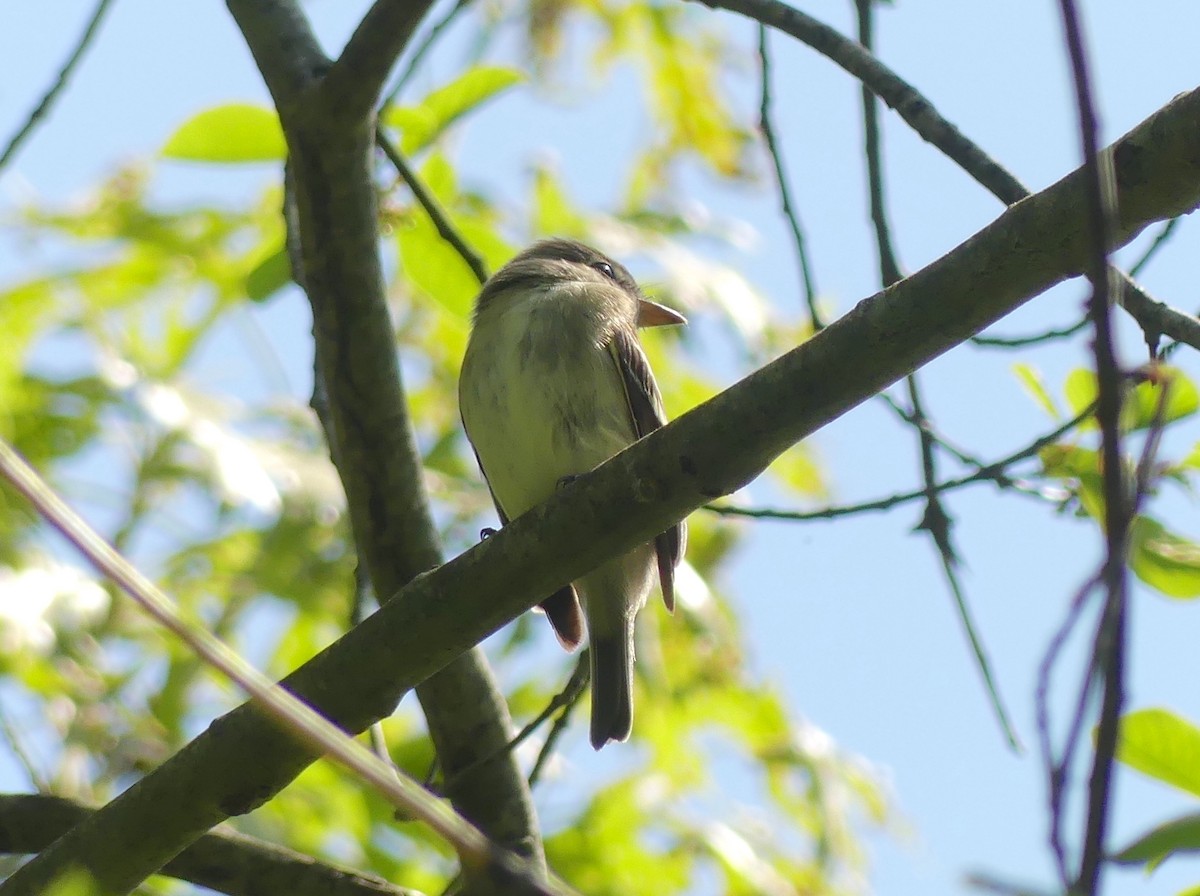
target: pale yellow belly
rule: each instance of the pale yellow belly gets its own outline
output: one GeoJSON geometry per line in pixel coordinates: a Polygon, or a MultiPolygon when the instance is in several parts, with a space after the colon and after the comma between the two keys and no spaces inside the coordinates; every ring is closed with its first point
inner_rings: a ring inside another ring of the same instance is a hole
{"type": "Polygon", "coordinates": [[[473,338],[464,363],[460,387],[464,423],[496,499],[510,520],[551,496],[561,478],[586,473],[633,442],[635,437],[621,378],[608,349],[580,340],[565,345],[562,333],[545,335],[552,343],[539,346],[519,320],[500,321],[486,342],[473,338]]]}

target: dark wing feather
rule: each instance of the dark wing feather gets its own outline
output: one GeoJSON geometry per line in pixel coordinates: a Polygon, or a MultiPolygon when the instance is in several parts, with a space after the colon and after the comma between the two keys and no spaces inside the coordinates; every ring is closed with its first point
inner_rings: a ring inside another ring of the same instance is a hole
{"type": "MultiPolygon", "coordinates": [[[[641,438],[662,427],[666,422],[661,396],[644,352],[635,331],[621,329],[615,334],[610,349],[620,372],[631,416],[637,437],[641,438]]],[[[660,583],[664,601],[669,613],[674,611],[674,587],[675,569],[681,561],[686,545],[686,524],[682,521],[654,539],[660,583]]]]}
{"type": "MultiPolygon", "coordinates": [[[[539,604],[553,628],[558,639],[566,650],[575,650],[582,641],[584,627],[582,609],[573,585],[567,583],[539,604]]],[[[472,443],[472,449],[482,475],[487,485],[502,526],[508,525],[509,519],[497,500],[479,455],[472,443]]]]}

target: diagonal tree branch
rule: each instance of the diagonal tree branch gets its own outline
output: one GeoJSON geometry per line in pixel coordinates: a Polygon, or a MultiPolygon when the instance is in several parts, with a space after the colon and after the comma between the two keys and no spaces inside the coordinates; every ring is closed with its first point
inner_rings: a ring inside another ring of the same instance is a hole
{"type": "MultiPolygon", "coordinates": [[[[941,115],[929,100],[860,45],[842,35],[829,26],[778,0],[698,0],[711,7],[739,13],[790,35],[823,55],[857,79],[895,111],[920,136],[943,153],[1004,203],[1011,205],[1030,195],[1029,191],[1020,181],[941,115]]],[[[1127,275],[1113,267],[1120,280],[1119,302],[1143,329],[1153,346],[1163,334],[1200,350],[1200,319],[1153,299],[1127,275]]]]}
{"type": "MultiPolygon", "coordinates": [[[[415,892],[391,884],[380,878],[324,863],[309,856],[234,831],[220,831],[204,835],[162,869],[163,874],[233,896],[255,896],[262,893],[286,893],[290,896],[418,896],[415,892]]],[[[37,853],[87,817],[93,810],[69,799],[46,795],[0,794],[0,852],[8,854],[37,853]]]]}
{"type": "MultiPolygon", "coordinates": [[[[392,711],[398,697],[563,584],[668,528],[698,506],[742,487],[791,445],[1050,287],[1083,271],[1089,257],[1082,174],[1077,170],[1048,189],[1006,210],[998,219],[941,259],[869,299],[814,337],[610,460],[479,545],[408,584],[380,610],[285,679],[286,687],[348,731],[358,732],[392,711]]],[[[59,869],[93,856],[127,851],[129,831],[141,838],[132,877],[147,876],[225,817],[251,810],[287,785],[315,757],[248,704],[213,722],[204,734],[57,842],[59,869]]],[[[1177,98],[1110,148],[1118,194],[1110,248],[1127,243],[1151,223],[1191,211],[1200,204],[1200,92],[1199,88],[1177,98]]],[[[3,896],[24,892],[10,883],[0,887],[3,896]]]]}

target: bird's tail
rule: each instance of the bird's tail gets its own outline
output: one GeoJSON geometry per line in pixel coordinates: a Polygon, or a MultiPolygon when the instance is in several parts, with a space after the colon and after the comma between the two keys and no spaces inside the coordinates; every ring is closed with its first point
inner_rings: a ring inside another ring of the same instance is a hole
{"type": "Polygon", "coordinates": [[[626,741],[630,735],[632,723],[632,636],[632,631],[592,638],[590,646],[591,688],[592,694],[590,739],[593,747],[598,750],[611,740],[621,742],[626,741]]]}

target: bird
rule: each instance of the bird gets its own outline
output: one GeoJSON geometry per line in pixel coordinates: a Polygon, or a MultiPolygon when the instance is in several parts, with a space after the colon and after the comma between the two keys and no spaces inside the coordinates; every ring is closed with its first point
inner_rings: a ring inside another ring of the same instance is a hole
{"type": "MultiPolygon", "coordinates": [[[[628,270],[616,260],[577,240],[558,238],[539,241],[521,252],[486,281],[474,303],[472,325],[459,379],[459,406],[464,427],[503,526],[552,496],[561,484],[591,470],[666,422],[661,395],[638,337],[638,328],[686,324],[682,314],[646,298],[628,270]]],[[[592,689],[590,739],[593,749],[628,740],[631,732],[635,617],[647,600],[657,574],[666,608],[673,613],[676,570],[686,549],[686,524],[682,521],[651,541],[607,562],[543,599],[540,604],[562,645],[572,651],[582,643],[586,619],[592,689]]]]}

